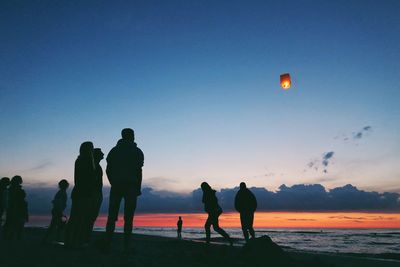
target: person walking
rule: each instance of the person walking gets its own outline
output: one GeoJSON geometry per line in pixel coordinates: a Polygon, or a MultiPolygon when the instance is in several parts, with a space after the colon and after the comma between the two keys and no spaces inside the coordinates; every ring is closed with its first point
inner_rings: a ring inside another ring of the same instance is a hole
{"type": "Polygon", "coordinates": [[[235,208],[240,214],[240,219],[243,233],[246,243],[249,239],[249,233],[253,239],[255,237],[255,232],[253,226],[254,218],[254,214],[257,208],[257,202],[256,198],[253,193],[249,190],[244,182],[240,183],[240,188],[235,197],[235,208]]]}
{"type": "Polygon", "coordinates": [[[206,243],[210,243],[211,232],[210,231],[211,226],[213,226],[213,229],[222,236],[233,246],[233,242],[229,235],[219,226],[219,217],[223,212],[221,207],[219,206],[217,197],[216,196],[216,190],[215,192],[206,181],[201,184],[201,188],[203,192],[202,202],[204,203],[204,210],[208,213],[208,217],[205,224],[206,238],[206,243]]]}

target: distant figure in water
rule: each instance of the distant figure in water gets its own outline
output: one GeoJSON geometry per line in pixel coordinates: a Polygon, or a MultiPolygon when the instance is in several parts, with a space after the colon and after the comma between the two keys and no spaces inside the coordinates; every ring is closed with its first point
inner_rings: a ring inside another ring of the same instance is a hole
{"type": "Polygon", "coordinates": [[[121,133],[122,139],[119,140],[117,144],[109,153],[106,159],[107,161],[107,165],[106,172],[111,185],[109,203],[108,218],[106,228],[106,237],[102,249],[107,251],[110,247],[113,234],[115,230],[115,225],[118,218],[118,214],[121,201],[124,199],[124,248],[126,251],[129,249],[133,223],[133,219],[137,201],[137,197],[141,195],[142,172],[142,168],[144,161],[144,155],[135,142],[135,138],[134,131],[129,128],[124,128],[121,133]]]}
{"type": "Polygon", "coordinates": [[[208,213],[208,217],[205,224],[206,238],[206,243],[210,243],[210,238],[211,236],[210,229],[213,225],[213,229],[221,235],[228,241],[229,241],[230,245],[233,245],[233,242],[229,235],[221,228],[219,226],[219,216],[223,213],[222,208],[218,204],[218,200],[216,196],[216,191],[212,189],[208,183],[204,182],[200,185],[203,192],[202,202],[204,203],[204,210],[208,213]]]}
{"type": "Polygon", "coordinates": [[[44,243],[48,242],[49,236],[56,230],[56,241],[60,241],[62,232],[64,230],[66,222],[66,216],[64,215],[64,211],[67,205],[67,201],[68,197],[66,191],[69,186],[68,180],[62,179],[58,184],[59,189],[54,198],[52,202],[53,206],[51,213],[52,213],[52,218],[49,226],[47,230],[44,238],[42,242],[44,243]]]}
{"type": "Polygon", "coordinates": [[[87,241],[87,236],[91,223],[92,218],[91,214],[92,202],[95,186],[95,167],[93,153],[94,148],[92,142],[85,142],[80,145],[79,155],[75,162],[74,179],[74,187],[71,194],[72,203],[70,217],[66,227],[65,244],[67,248],[77,248],[83,246],[87,241]]]}
{"type": "Polygon", "coordinates": [[[179,216],[179,218],[177,222],[177,236],[180,240],[182,238],[182,234],[181,236],[183,222],[181,218],[181,216],[179,216]]]}
{"type": "Polygon", "coordinates": [[[22,189],[22,185],[23,181],[21,176],[14,176],[11,180],[9,190],[8,203],[6,220],[4,228],[4,235],[5,239],[10,240],[17,239],[21,239],[22,232],[25,224],[29,220],[28,211],[28,205],[25,199],[26,195],[25,191],[22,189]]]}
{"type": "Polygon", "coordinates": [[[255,239],[255,232],[253,228],[254,214],[256,210],[257,206],[257,202],[256,198],[252,192],[247,188],[245,182],[240,183],[240,188],[235,198],[235,208],[240,214],[240,219],[243,233],[246,243],[249,239],[249,232],[251,237],[255,239]]]}
{"type": "Polygon", "coordinates": [[[89,241],[91,236],[94,225],[99,214],[99,213],[103,199],[103,195],[102,191],[103,187],[103,171],[101,166],[100,165],[100,161],[104,158],[104,154],[101,150],[100,148],[95,148],[93,153],[95,168],[95,185],[92,202],[92,208],[90,226],[88,233],[87,241],[89,241]]]}
{"type": "Polygon", "coordinates": [[[8,187],[10,184],[10,180],[8,177],[4,177],[0,179],[0,232],[2,227],[3,218],[4,210],[5,212],[7,207],[8,191],[8,187]]]}

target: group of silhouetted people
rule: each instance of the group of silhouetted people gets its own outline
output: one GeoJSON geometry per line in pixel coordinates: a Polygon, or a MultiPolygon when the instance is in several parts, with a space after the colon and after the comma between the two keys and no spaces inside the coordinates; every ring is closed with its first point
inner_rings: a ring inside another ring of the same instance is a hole
{"type": "Polygon", "coordinates": [[[80,145],[79,155],[75,162],[74,177],[74,186],[71,195],[72,204],[71,207],[70,217],[66,226],[64,239],[66,247],[74,248],[83,246],[89,243],[94,224],[99,212],[102,200],[102,170],[99,163],[103,158],[103,154],[100,148],[95,149],[92,142],[85,142],[80,145]]]}
{"type": "MultiPolygon", "coordinates": [[[[210,243],[211,232],[210,230],[212,225],[214,230],[222,236],[232,245],[233,241],[230,237],[219,225],[219,217],[223,212],[221,207],[219,206],[217,197],[216,196],[216,190],[212,189],[210,185],[206,182],[201,183],[201,188],[203,192],[202,202],[204,203],[204,209],[208,216],[205,225],[206,239],[206,243],[210,243]]],[[[251,237],[255,239],[255,233],[253,228],[254,214],[257,207],[257,202],[255,197],[253,193],[247,188],[245,183],[243,181],[240,185],[240,188],[235,198],[235,206],[236,210],[240,213],[240,218],[242,229],[246,242],[248,241],[250,232],[251,237]]]]}
{"type": "Polygon", "coordinates": [[[23,180],[21,176],[14,176],[11,180],[7,177],[3,177],[0,181],[0,231],[3,239],[9,240],[20,239],[22,234],[23,229],[25,224],[29,220],[28,211],[28,204],[26,200],[26,194],[22,187],[23,180]],[[6,212],[6,217],[4,225],[2,223],[4,212],[6,212]]]}
{"type": "MultiPolygon", "coordinates": [[[[134,214],[136,207],[137,197],[141,194],[142,168],[144,161],[144,157],[143,152],[139,149],[134,141],[134,130],[127,128],[122,130],[121,134],[122,138],[118,142],[116,146],[110,151],[106,159],[107,163],[106,171],[111,187],[110,191],[108,215],[105,237],[96,243],[103,250],[108,250],[111,244],[113,234],[115,230],[115,226],[118,216],[121,201],[124,200],[124,248],[129,249],[132,230],[132,223],[134,214]]],[[[94,225],[99,213],[103,197],[102,191],[103,187],[103,171],[100,165],[100,161],[105,157],[100,148],[94,148],[93,142],[83,142],[80,147],[80,152],[78,157],[75,162],[74,181],[74,187],[71,194],[72,204],[70,215],[65,231],[65,246],[75,248],[84,246],[89,243],[94,225]]],[[[64,201],[62,204],[62,210],[55,207],[57,195],[53,203],[53,216],[56,225],[59,225],[61,213],[65,208],[64,201]]],[[[60,187],[60,193],[63,189],[63,197],[65,190],[60,187]]]]}
{"type": "MultiPolygon", "coordinates": [[[[93,142],[85,142],[80,145],[79,154],[75,162],[74,175],[74,185],[71,195],[72,204],[69,219],[65,214],[68,196],[67,191],[69,184],[67,180],[61,180],[58,184],[59,189],[52,201],[52,219],[43,239],[43,243],[49,242],[51,236],[55,235],[55,241],[64,240],[65,247],[72,248],[79,248],[89,244],[94,225],[99,213],[103,198],[103,172],[100,162],[105,157],[100,148],[94,148],[93,142]]],[[[106,173],[111,186],[109,200],[108,217],[104,237],[96,242],[98,248],[105,251],[109,249],[117,220],[121,201],[124,200],[124,248],[129,249],[134,217],[137,201],[137,197],[141,195],[142,169],[144,162],[144,154],[135,142],[134,130],[126,128],[121,131],[121,138],[108,154],[106,159],[107,163],[106,173]]],[[[2,225],[3,212],[6,211],[6,219],[1,233],[5,239],[20,238],[24,225],[28,220],[28,211],[25,191],[22,188],[22,177],[14,176],[11,180],[7,178],[0,179],[0,225],[2,225]]],[[[204,205],[204,209],[208,216],[205,224],[206,242],[210,243],[211,227],[232,245],[233,241],[229,235],[219,226],[219,217],[223,212],[218,202],[216,193],[206,181],[201,184],[203,194],[202,201],[204,205]]],[[[253,228],[254,214],[257,207],[257,202],[253,193],[247,187],[243,181],[235,198],[235,208],[240,214],[240,219],[245,240],[249,240],[249,235],[254,239],[255,233],[253,228]]],[[[178,238],[182,238],[182,228],[183,222],[180,216],[177,225],[178,238]]]]}

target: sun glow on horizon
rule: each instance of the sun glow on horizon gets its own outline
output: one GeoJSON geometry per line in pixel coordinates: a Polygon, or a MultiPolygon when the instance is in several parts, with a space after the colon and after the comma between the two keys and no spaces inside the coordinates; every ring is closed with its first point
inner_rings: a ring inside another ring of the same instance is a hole
{"type": "MultiPolygon", "coordinates": [[[[254,228],[383,228],[400,228],[400,213],[384,213],[362,212],[255,212],[254,228]]],[[[149,214],[136,214],[134,218],[134,227],[176,227],[176,223],[179,216],[182,216],[185,228],[202,228],[207,218],[207,214],[203,213],[153,213],[149,214]]],[[[239,214],[235,212],[227,212],[220,215],[220,224],[222,227],[239,228],[240,224],[239,214]]],[[[32,216],[30,221],[32,225],[41,223],[45,225],[51,218],[47,216],[32,216]]],[[[107,220],[107,215],[103,214],[98,217],[96,224],[97,227],[104,227],[107,220]]],[[[120,216],[116,226],[123,227],[123,215],[120,216]]]]}

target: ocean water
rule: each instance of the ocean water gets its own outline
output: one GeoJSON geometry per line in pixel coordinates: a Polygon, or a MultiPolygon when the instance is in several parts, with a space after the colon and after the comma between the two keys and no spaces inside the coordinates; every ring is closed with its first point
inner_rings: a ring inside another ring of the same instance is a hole
{"type": "MultiPolygon", "coordinates": [[[[365,253],[369,254],[392,253],[400,253],[400,229],[275,229],[260,228],[256,230],[256,236],[268,235],[275,242],[286,249],[290,250],[339,253],[365,253]]],[[[176,228],[144,227],[138,227],[133,229],[133,233],[169,237],[176,237],[176,228]]],[[[182,233],[183,239],[199,241],[204,240],[205,234],[203,228],[184,228],[182,233]]],[[[241,229],[235,228],[225,228],[232,238],[238,239],[236,244],[240,245],[244,244],[243,236],[241,229]]],[[[214,240],[220,241],[218,234],[212,232],[212,238],[218,238],[214,240]]],[[[103,227],[94,229],[98,231],[104,231],[103,227]]],[[[122,232],[122,228],[117,228],[117,231],[122,232]]]]}

